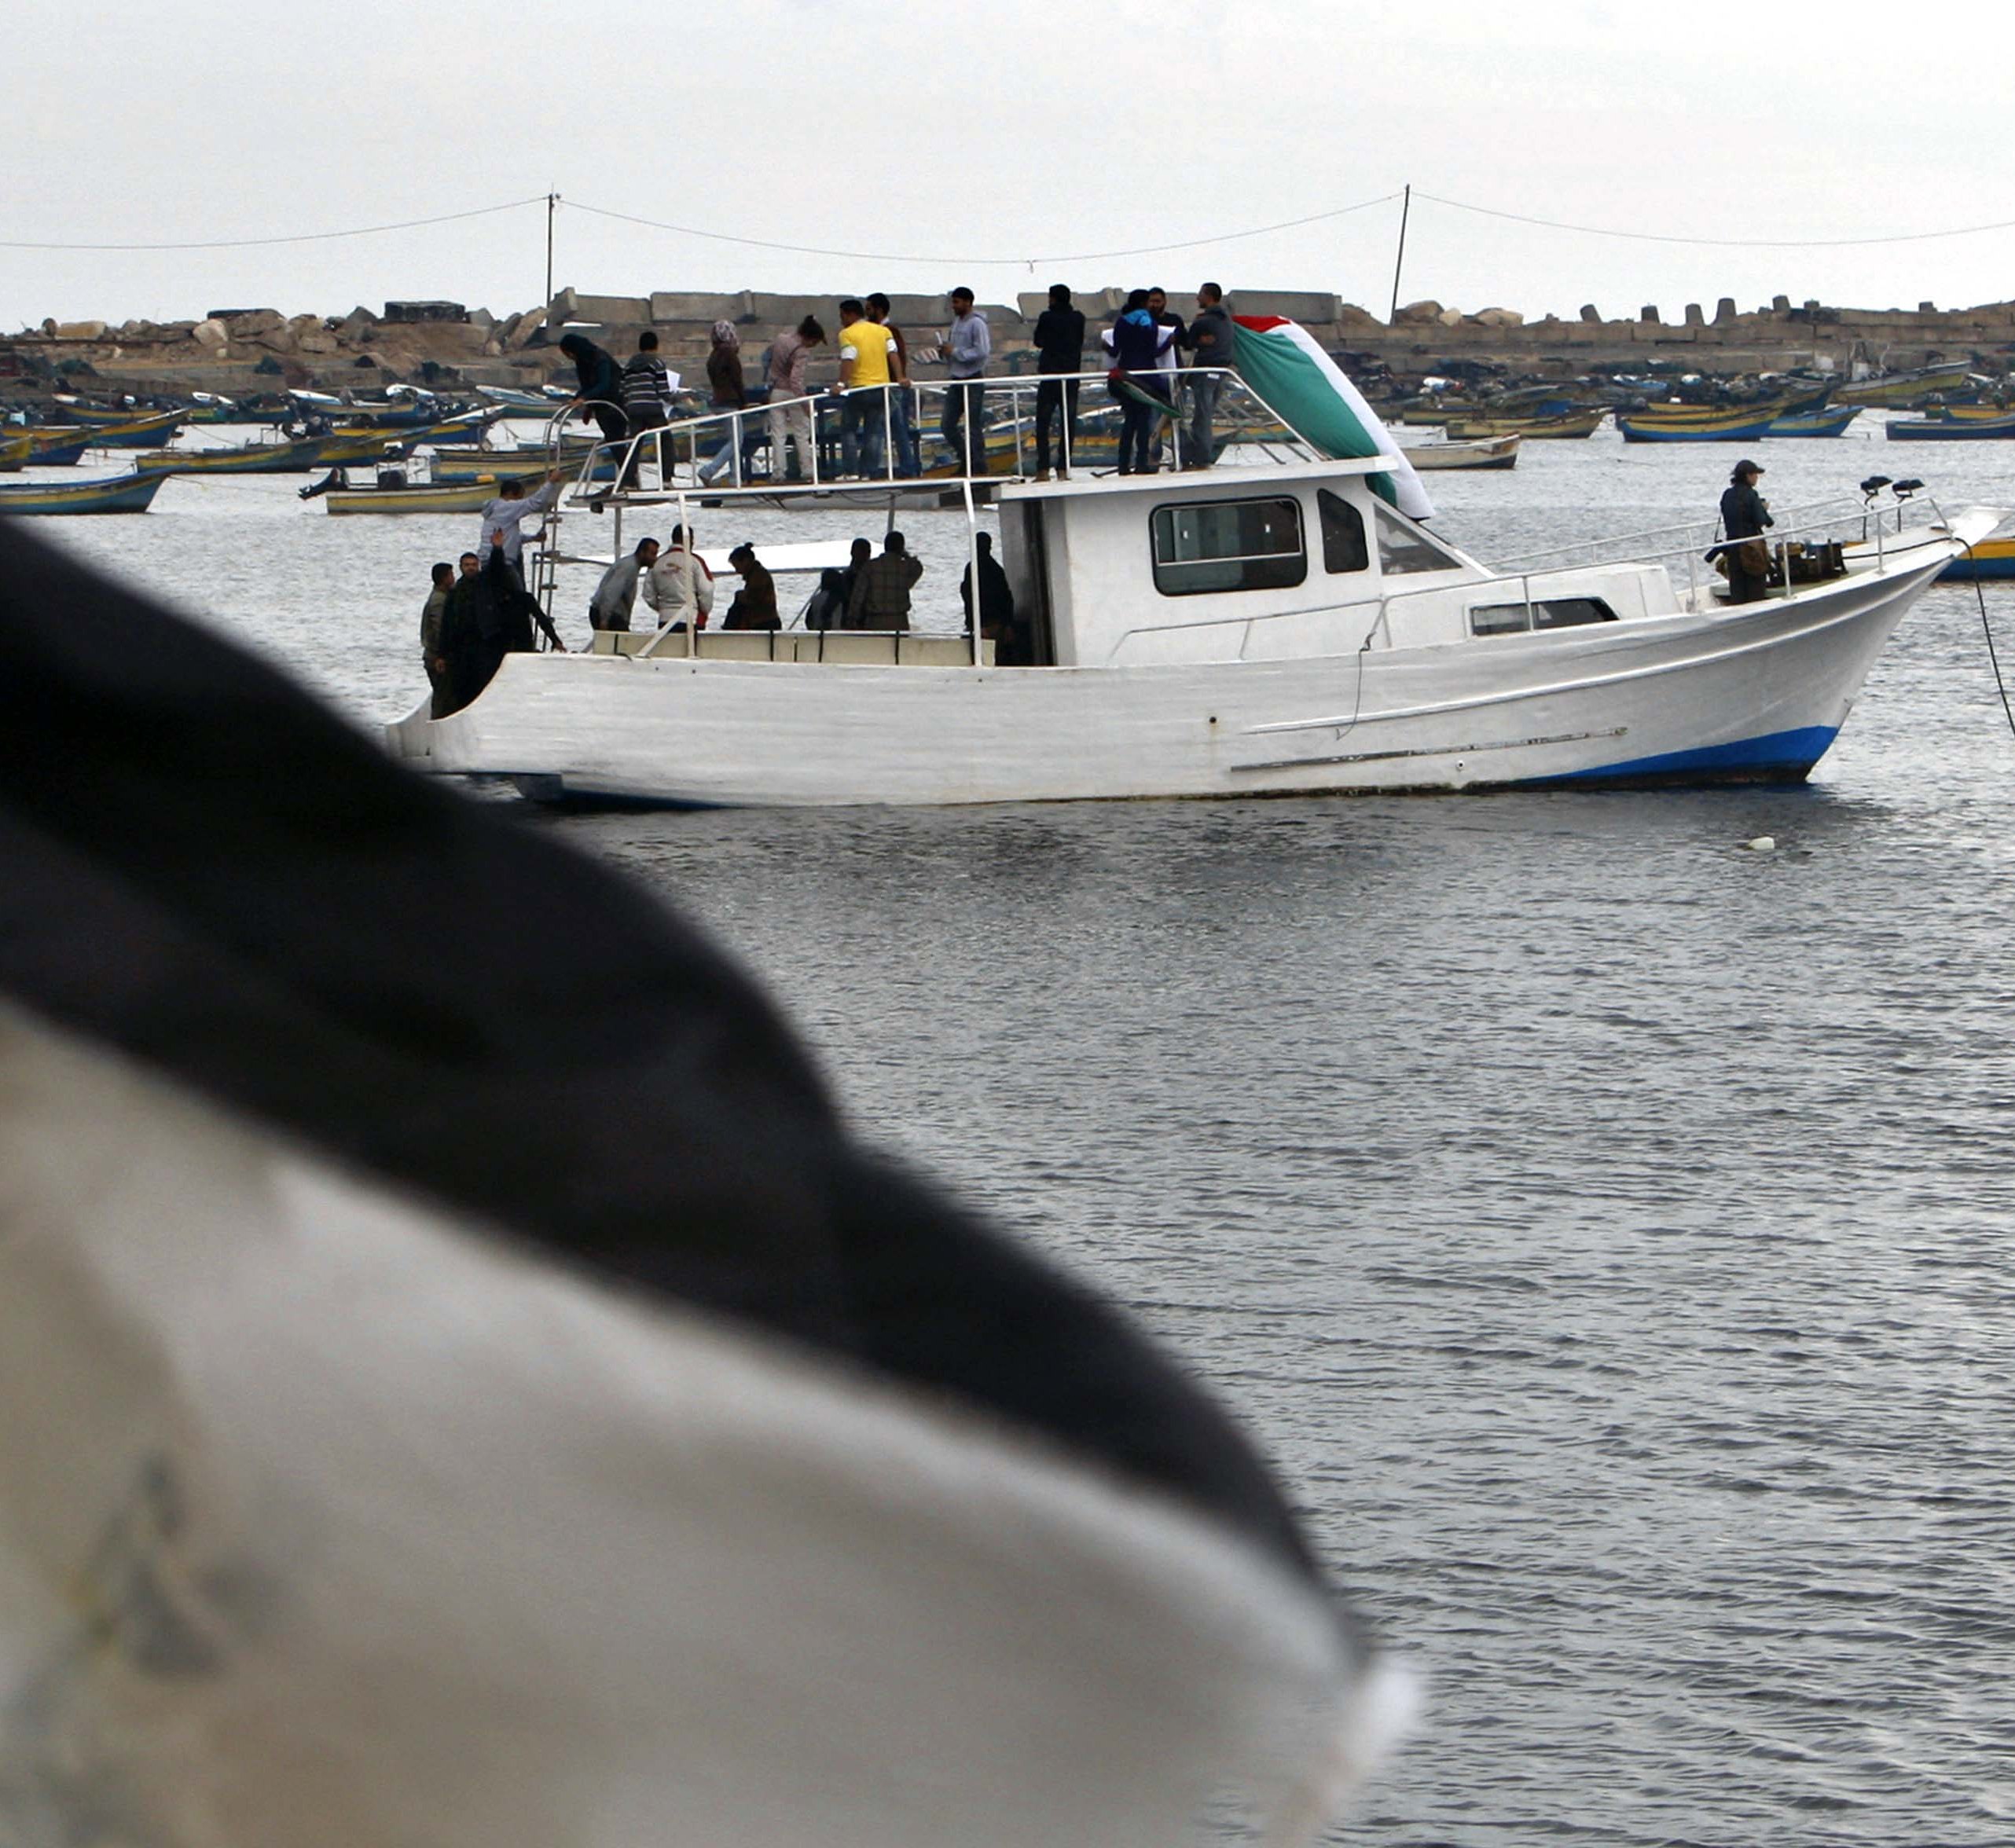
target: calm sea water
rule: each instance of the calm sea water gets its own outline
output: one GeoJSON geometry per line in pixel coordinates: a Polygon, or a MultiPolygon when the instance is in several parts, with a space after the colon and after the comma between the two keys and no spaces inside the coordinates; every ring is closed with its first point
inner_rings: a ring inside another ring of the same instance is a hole
{"type": "MultiPolygon", "coordinates": [[[[2002,1844],[2015,1839],[2015,1287],[2009,1276],[2015,1099],[2015,752],[1988,673],[1973,591],[1943,587],[1918,606],[1811,785],[1793,790],[1037,807],[971,812],[728,813],[540,819],[693,914],[762,974],[812,1042],[853,1120],[1127,1303],[1239,1410],[1283,1470],[1340,1581],[1429,1685],[1424,1725],[1361,1802],[1341,1839],[1393,1844],[2002,1844]]],[[[44,522],[41,530],[281,658],[362,723],[406,710],[421,690],[414,636],[429,565],[470,542],[474,519],[332,519],[272,481],[171,483],[148,518],[44,522]]],[[[1514,475],[1433,477],[1448,535],[1488,557],[1711,513],[1734,455],[1721,447],[1628,449],[1611,436],[1529,446],[1514,475]]],[[[1855,436],[1762,447],[1778,505],[1844,490],[1869,471],[1926,475],[1943,503],[2015,502],[2015,445],[1908,450],[1855,436]]],[[[903,519],[926,563],[924,625],[952,628],[963,521],[937,513],[903,519]]],[[[846,536],[845,516],[739,516],[702,541],[846,536]]],[[[2015,594],[1989,587],[1987,604],[2015,662],[2015,594]]],[[[583,629],[586,578],[560,600],[569,635],[583,629]]]]}

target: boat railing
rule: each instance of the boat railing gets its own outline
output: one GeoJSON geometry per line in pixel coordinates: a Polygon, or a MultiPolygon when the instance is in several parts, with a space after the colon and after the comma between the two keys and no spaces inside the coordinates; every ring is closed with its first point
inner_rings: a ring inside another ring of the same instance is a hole
{"type": "MultiPolygon", "coordinates": [[[[1079,468],[1082,426],[1117,423],[1122,405],[1084,404],[1085,387],[1107,385],[1105,372],[1067,375],[1014,374],[830,390],[685,416],[594,447],[582,459],[573,499],[578,503],[658,504],[682,493],[770,495],[864,487],[955,486],[963,481],[1030,480],[1037,473],[1037,407],[1043,387],[1075,388],[1076,418],[1059,414],[1056,452],[1064,468],[1079,468]],[[800,474],[791,476],[777,465],[795,437],[799,449],[800,474]],[[934,439],[947,459],[924,462],[923,447],[934,439]],[[753,466],[756,451],[769,451],[765,471],[753,466]],[[597,479],[612,464],[615,482],[597,479]]],[[[1318,460],[1316,454],[1235,372],[1224,368],[1183,368],[1143,375],[1151,383],[1169,385],[1173,438],[1161,448],[1162,467],[1179,469],[1195,463],[1190,419],[1201,382],[1216,381],[1212,434],[1236,446],[1256,446],[1269,459],[1318,460]]],[[[584,407],[570,404],[548,424],[546,446],[557,454],[563,424],[584,407]]]]}
{"type": "MultiPolygon", "coordinates": [[[[1705,556],[1731,543],[1720,536],[1719,529],[1692,522],[1553,549],[1559,552],[1604,548],[1606,556],[1521,569],[1487,568],[1488,576],[1453,581],[1437,573],[1438,581],[1340,604],[1334,599],[1261,612],[1235,611],[1156,622],[1124,632],[1119,647],[1136,636],[1162,635],[1173,630],[1242,629],[1236,655],[1245,659],[1257,633],[1272,625],[1320,614],[1362,615],[1366,623],[1356,653],[1393,641],[1389,621],[1396,607],[1414,602],[1488,591],[1506,603],[1523,602],[1530,628],[1534,606],[1565,594],[1587,594],[1587,574],[1597,566],[1667,569],[1683,559],[1688,574],[1688,608],[1701,608],[1701,572],[1713,575],[1705,556]],[[1652,549],[1626,549],[1631,541],[1672,537],[1684,535],[1676,544],[1652,549]]],[[[1875,509],[1873,494],[1854,500],[1837,498],[1793,510],[1765,537],[1776,561],[1778,581],[1766,595],[1775,599],[1791,596],[1806,587],[1793,583],[1789,549],[1817,535],[1837,539],[1843,516],[1863,521],[1862,544],[1873,545],[1877,569],[1887,563],[1887,550],[1904,531],[1915,494],[1906,493],[1891,505],[1875,509]]],[[[1922,505],[1925,537],[1933,536],[1945,523],[1936,503],[1925,496],[1922,505]]],[[[1536,561],[1554,555],[1543,552],[1528,556],[1536,561]]]]}

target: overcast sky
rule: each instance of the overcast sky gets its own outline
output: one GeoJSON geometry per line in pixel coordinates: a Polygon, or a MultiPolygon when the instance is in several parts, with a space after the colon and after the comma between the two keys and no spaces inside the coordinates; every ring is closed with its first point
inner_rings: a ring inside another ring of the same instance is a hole
{"type": "MultiPolygon", "coordinates": [[[[558,191],[555,283],[612,294],[666,290],[934,291],[962,280],[991,302],[1051,283],[1319,288],[1385,313],[1390,302],[1398,203],[1261,237],[1227,235],[1415,189],[1497,211],[1661,236],[1811,240],[1890,236],[2015,219],[2005,7],[1941,6],[1918,31],[1908,9],[1794,0],[1650,7],[1490,0],[1379,8],[1323,0],[997,0],[991,6],[789,0],[522,7],[436,0],[307,8],[202,0],[0,0],[9,130],[0,242],[137,243],[272,237],[468,211],[558,191]],[[786,253],[611,222],[585,206],[780,244],[875,254],[887,261],[786,253]],[[1167,244],[1191,247],[1140,257],[1080,255],[1167,244]]],[[[1854,248],[1716,248],[1545,230],[1415,201],[1401,298],[1573,315],[1590,299],[1612,315],[1733,295],[1746,309],[1780,293],[1847,306],[1961,305],[2015,297],[2015,230],[1854,248]]],[[[398,297],[445,297],[506,313],[541,299],[546,266],[542,204],[444,226],[259,249],[111,252],[0,248],[0,327],[58,318],[182,318],[234,305],[333,314],[398,297]]]]}

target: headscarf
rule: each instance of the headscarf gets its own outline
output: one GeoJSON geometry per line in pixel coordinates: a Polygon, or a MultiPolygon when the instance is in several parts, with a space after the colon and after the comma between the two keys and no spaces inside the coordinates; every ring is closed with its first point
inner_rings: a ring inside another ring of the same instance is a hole
{"type": "Polygon", "coordinates": [[[711,329],[713,342],[718,346],[723,345],[731,347],[738,347],[740,343],[739,334],[733,323],[723,318],[714,322],[711,329]]]}

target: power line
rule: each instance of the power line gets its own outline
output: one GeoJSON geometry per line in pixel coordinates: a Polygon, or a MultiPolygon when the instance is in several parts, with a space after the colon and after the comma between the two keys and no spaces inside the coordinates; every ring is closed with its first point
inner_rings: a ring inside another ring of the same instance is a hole
{"type": "Polygon", "coordinates": [[[1569,223],[1476,205],[1416,190],[1413,196],[1464,212],[1533,226],[1608,238],[1665,244],[1734,248],[1789,249],[1865,247],[1929,240],[2015,229],[2015,219],[1943,229],[1850,238],[1811,239],[1704,237],[1628,230],[1569,223]]]}
{"type": "Polygon", "coordinates": [[[561,201],[563,208],[683,236],[796,255],[824,256],[853,261],[940,266],[1030,266],[1101,260],[1180,251],[1268,235],[1364,211],[1400,197],[1395,191],[1374,199],[1271,225],[1157,245],[1067,255],[1012,257],[873,252],[803,245],[725,233],[653,219],[590,205],[571,199],[561,201]]]}
{"type": "Polygon", "coordinates": [[[328,241],[438,225],[496,214],[545,202],[545,194],[450,214],[333,231],[250,238],[152,243],[95,243],[0,240],[0,248],[33,251],[129,252],[218,250],[328,241]]]}

